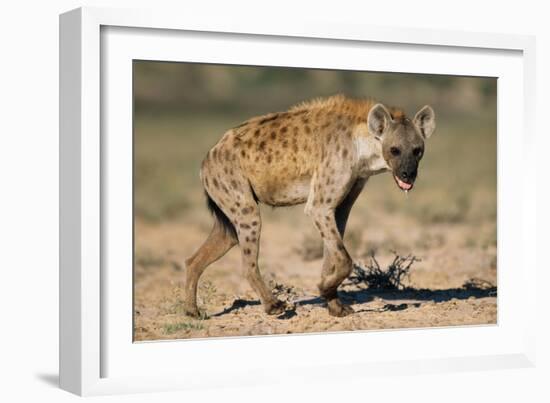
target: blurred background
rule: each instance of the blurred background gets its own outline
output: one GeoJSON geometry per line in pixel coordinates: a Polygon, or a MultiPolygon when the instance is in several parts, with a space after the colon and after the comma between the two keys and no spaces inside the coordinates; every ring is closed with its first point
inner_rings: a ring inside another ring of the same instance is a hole
{"type": "MultiPolygon", "coordinates": [[[[496,79],[434,75],[340,71],[287,68],[214,65],[136,61],[134,67],[135,123],[135,211],[138,218],[153,221],[178,218],[203,195],[198,190],[198,170],[203,156],[226,130],[253,116],[287,109],[292,105],[308,99],[341,93],[351,97],[369,97],[389,105],[402,107],[411,116],[426,103],[432,105],[437,114],[437,130],[427,147],[426,157],[421,166],[418,188],[422,188],[409,204],[412,209],[427,209],[426,214],[452,216],[457,208],[464,208],[463,214],[476,212],[469,209],[474,198],[478,198],[484,209],[495,209],[494,197],[496,188],[496,79]],[[426,207],[425,202],[433,205],[432,195],[441,201],[436,209],[426,207]],[[428,200],[423,200],[427,188],[431,188],[428,200]]],[[[402,195],[389,192],[389,196],[383,195],[389,188],[383,187],[382,195],[392,205],[393,195],[400,199],[402,195]]],[[[391,181],[375,177],[372,182],[386,182],[391,186],[391,181]]]]}
{"type": "MultiPolygon", "coordinates": [[[[206,153],[221,137],[225,131],[254,116],[288,109],[292,105],[311,98],[341,94],[351,97],[372,98],[387,105],[402,107],[411,118],[423,105],[430,104],[436,112],[437,129],[428,141],[414,190],[406,195],[398,189],[390,175],[384,174],[371,178],[352,210],[344,242],[355,259],[367,258],[373,251],[383,259],[391,257],[391,251],[414,254],[423,258],[411,275],[411,285],[436,289],[459,287],[470,278],[482,278],[496,285],[496,116],[497,79],[488,78],[368,72],[135,61],[133,68],[134,94],[134,180],[136,307],[141,312],[155,306],[157,311],[137,317],[137,337],[145,339],[164,336],[162,318],[169,322],[181,297],[182,263],[203,241],[211,228],[212,220],[207,210],[199,177],[200,164],[206,153]]],[[[284,283],[300,284],[315,294],[322,254],[321,239],[303,212],[303,206],[274,209],[262,206],[263,227],[261,243],[260,265],[265,276],[277,276],[284,283]],[[301,266],[309,266],[314,267],[306,274],[301,266]]],[[[232,251],[227,260],[221,260],[204,274],[219,289],[211,295],[226,295],[222,299],[210,301],[221,308],[232,301],[230,297],[243,287],[239,270],[226,267],[238,265],[238,252],[232,251]],[[219,277],[234,284],[221,291],[219,277]]]]}

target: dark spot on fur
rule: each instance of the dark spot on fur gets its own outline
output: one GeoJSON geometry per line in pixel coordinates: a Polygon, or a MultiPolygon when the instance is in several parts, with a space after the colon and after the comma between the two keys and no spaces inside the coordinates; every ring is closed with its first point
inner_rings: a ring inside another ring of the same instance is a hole
{"type": "Polygon", "coordinates": [[[242,222],[239,226],[244,229],[250,229],[250,225],[243,223],[242,222]]]}
{"type": "Polygon", "coordinates": [[[343,159],[344,157],[345,159],[348,155],[348,151],[347,149],[343,149],[342,152],[343,159]]]}
{"type": "Polygon", "coordinates": [[[261,152],[262,151],[265,149],[265,143],[266,145],[265,141],[261,141],[259,144],[258,148],[261,152]]]}
{"type": "Polygon", "coordinates": [[[244,149],[242,150],[241,151],[241,155],[243,158],[246,157],[246,153],[244,149]]]}
{"type": "Polygon", "coordinates": [[[249,213],[253,210],[249,207],[246,207],[242,209],[241,212],[244,215],[250,214],[249,213]]]}
{"type": "Polygon", "coordinates": [[[217,188],[219,188],[219,184],[217,180],[217,179],[214,178],[213,181],[214,186],[217,188]]]}
{"type": "Polygon", "coordinates": [[[251,251],[249,248],[245,248],[244,250],[244,254],[247,255],[248,255],[252,252],[251,251]]]}
{"type": "Polygon", "coordinates": [[[258,224],[258,222],[256,221],[252,221],[251,225],[253,226],[257,226],[258,224]]]}
{"type": "Polygon", "coordinates": [[[282,127],[280,131],[284,134],[285,133],[289,130],[288,129],[285,125],[284,127],[282,127]]]}
{"type": "Polygon", "coordinates": [[[311,132],[311,128],[307,125],[305,125],[304,128],[307,134],[310,134],[311,132]]]}
{"type": "Polygon", "coordinates": [[[260,129],[256,129],[254,132],[254,136],[257,137],[260,135],[260,129]]]}
{"type": "Polygon", "coordinates": [[[276,138],[276,134],[275,131],[272,131],[270,134],[270,138],[274,140],[276,138]]]}

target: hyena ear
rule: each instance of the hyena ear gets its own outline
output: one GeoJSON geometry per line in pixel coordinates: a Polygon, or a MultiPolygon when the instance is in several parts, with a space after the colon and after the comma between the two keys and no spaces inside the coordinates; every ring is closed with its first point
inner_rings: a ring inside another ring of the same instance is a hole
{"type": "Polygon", "coordinates": [[[379,103],[375,105],[370,109],[367,120],[368,130],[371,134],[378,138],[379,138],[385,133],[389,126],[392,120],[391,115],[387,109],[384,105],[379,103]]]}
{"type": "Polygon", "coordinates": [[[435,120],[435,112],[430,106],[426,105],[421,109],[417,112],[414,118],[414,123],[417,127],[422,135],[425,139],[429,138],[433,133],[435,129],[436,125],[435,120]]]}

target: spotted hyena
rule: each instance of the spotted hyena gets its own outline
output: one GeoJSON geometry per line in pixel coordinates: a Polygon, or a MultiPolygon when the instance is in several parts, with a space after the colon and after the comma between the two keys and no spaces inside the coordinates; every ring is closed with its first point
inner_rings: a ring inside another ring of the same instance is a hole
{"type": "Polygon", "coordinates": [[[285,310],[284,304],[275,297],[262,279],[258,265],[258,256],[261,228],[260,203],[276,207],[305,203],[305,213],[311,217],[324,243],[324,259],[321,280],[318,287],[331,315],[344,316],[354,311],[339,300],[336,289],[352,271],[352,261],[342,240],[350,210],[370,176],[390,171],[398,187],[405,191],[411,190],[417,175],[418,164],[424,153],[424,142],[435,130],[435,115],[431,106],[423,106],[411,120],[400,109],[390,108],[370,100],[353,100],[341,95],[302,103],[284,112],[273,113],[253,118],[226,132],[221,139],[207,154],[202,163],[201,178],[205,190],[208,206],[215,218],[213,229],[203,245],[186,261],[185,310],[188,315],[199,316],[196,298],[198,280],[206,267],[221,257],[238,242],[240,247],[245,275],[261,301],[267,314],[279,314],[285,310]]]}

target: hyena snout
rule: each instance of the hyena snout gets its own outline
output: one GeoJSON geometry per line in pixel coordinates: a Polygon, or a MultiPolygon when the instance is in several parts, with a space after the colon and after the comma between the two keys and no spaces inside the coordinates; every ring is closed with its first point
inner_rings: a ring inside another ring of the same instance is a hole
{"type": "Polygon", "coordinates": [[[411,190],[417,177],[418,171],[418,163],[415,161],[401,163],[393,172],[394,179],[401,190],[411,190]]]}
{"type": "Polygon", "coordinates": [[[411,184],[414,182],[417,176],[418,170],[416,166],[412,167],[409,167],[401,169],[398,173],[398,177],[404,181],[411,184]]]}

